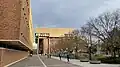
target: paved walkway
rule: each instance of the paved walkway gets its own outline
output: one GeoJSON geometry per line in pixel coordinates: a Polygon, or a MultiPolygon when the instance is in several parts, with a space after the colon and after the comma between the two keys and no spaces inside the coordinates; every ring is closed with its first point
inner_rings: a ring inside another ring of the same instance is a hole
{"type": "Polygon", "coordinates": [[[38,56],[32,56],[34,57],[30,57],[15,64],[9,67],[44,67],[44,66],[38,58],[38,56]]]}
{"type": "Polygon", "coordinates": [[[19,62],[9,67],[80,67],[82,66],[78,66],[73,64],[67,63],[63,61],[58,60],[53,58],[50,59],[44,56],[38,56],[36,55],[32,57],[19,62]]]}
{"type": "MultiPolygon", "coordinates": [[[[70,63],[73,64],[78,65],[82,67],[120,67],[120,64],[91,64],[88,62],[80,62],[80,60],[72,59],[71,58],[70,63]]],[[[62,58],[62,61],[67,62],[66,58],[62,58]]],[[[58,59],[59,61],[59,57],[53,57],[51,58],[58,59]]]]}
{"type": "Polygon", "coordinates": [[[50,58],[48,59],[47,57],[41,56],[40,57],[47,67],[82,67],[80,66],[79,66],[72,64],[62,61],[56,59],[50,58]]]}

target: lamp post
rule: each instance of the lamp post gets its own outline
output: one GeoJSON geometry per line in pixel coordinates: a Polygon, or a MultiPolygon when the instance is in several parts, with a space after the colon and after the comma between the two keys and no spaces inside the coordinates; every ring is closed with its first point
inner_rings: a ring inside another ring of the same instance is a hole
{"type": "Polygon", "coordinates": [[[89,51],[89,60],[91,60],[91,44],[88,45],[89,51]]]}
{"type": "Polygon", "coordinates": [[[92,32],[92,28],[89,24],[89,43],[88,47],[89,51],[89,60],[93,59],[91,57],[91,51],[92,41],[91,30],[92,32]]]}
{"type": "Polygon", "coordinates": [[[91,35],[91,31],[90,33],[90,38],[88,47],[89,49],[89,60],[92,60],[91,53],[92,42],[91,35]]]}
{"type": "Polygon", "coordinates": [[[100,54],[101,47],[100,46],[100,40],[98,40],[97,49],[97,54],[100,54]]]}
{"type": "Polygon", "coordinates": [[[78,46],[74,47],[75,51],[75,57],[77,60],[77,47],[78,46]]]}

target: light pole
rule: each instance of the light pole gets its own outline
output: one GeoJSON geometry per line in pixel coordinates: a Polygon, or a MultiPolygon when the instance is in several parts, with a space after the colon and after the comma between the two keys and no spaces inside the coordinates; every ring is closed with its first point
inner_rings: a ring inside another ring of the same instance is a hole
{"type": "Polygon", "coordinates": [[[91,31],[92,29],[90,25],[89,26],[89,46],[88,44],[89,50],[89,60],[93,59],[91,57],[91,50],[92,42],[91,31]]]}
{"type": "Polygon", "coordinates": [[[100,49],[101,51],[100,47],[101,49],[100,44],[100,40],[98,40],[97,49],[97,54],[100,54],[100,49]]]}
{"type": "Polygon", "coordinates": [[[77,47],[78,46],[74,47],[75,51],[75,57],[77,60],[77,47]]]}
{"type": "Polygon", "coordinates": [[[91,60],[91,44],[88,45],[89,51],[89,60],[91,60]]]}

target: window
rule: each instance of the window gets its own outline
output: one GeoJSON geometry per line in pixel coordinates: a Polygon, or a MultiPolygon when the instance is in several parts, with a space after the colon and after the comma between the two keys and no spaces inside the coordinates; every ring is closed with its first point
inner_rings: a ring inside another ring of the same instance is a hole
{"type": "Polygon", "coordinates": [[[27,17],[24,18],[27,19],[27,17]]]}
{"type": "Polygon", "coordinates": [[[20,34],[23,35],[23,33],[20,34]]]}
{"type": "Polygon", "coordinates": [[[26,15],[25,12],[24,15],[26,15]]]}
{"type": "Polygon", "coordinates": [[[28,16],[30,12],[29,8],[28,7],[28,16]]]}
{"type": "Polygon", "coordinates": [[[29,3],[27,1],[27,6],[29,6],[29,3]]]}
{"type": "Polygon", "coordinates": [[[28,0],[26,0],[27,4],[28,7],[29,5],[29,4],[28,0]]]}
{"type": "Polygon", "coordinates": [[[22,8],[23,10],[25,9],[23,8],[22,8]]]}
{"type": "Polygon", "coordinates": [[[27,24],[27,27],[29,27],[29,24],[27,24]]]}

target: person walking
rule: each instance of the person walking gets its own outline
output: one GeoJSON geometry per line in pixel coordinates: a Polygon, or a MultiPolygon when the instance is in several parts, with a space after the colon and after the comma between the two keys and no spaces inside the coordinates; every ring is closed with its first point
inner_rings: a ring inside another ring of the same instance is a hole
{"type": "Polygon", "coordinates": [[[29,53],[29,57],[32,57],[33,53],[33,51],[28,51],[29,53]]]}
{"type": "Polygon", "coordinates": [[[67,57],[67,62],[69,62],[70,57],[68,52],[67,57]]]}
{"type": "Polygon", "coordinates": [[[61,53],[59,53],[59,57],[61,61],[61,53]]]}
{"type": "Polygon", "coordinates": [[[50,57],[51,59],[51,55],[50,53],[50,57]]]}

